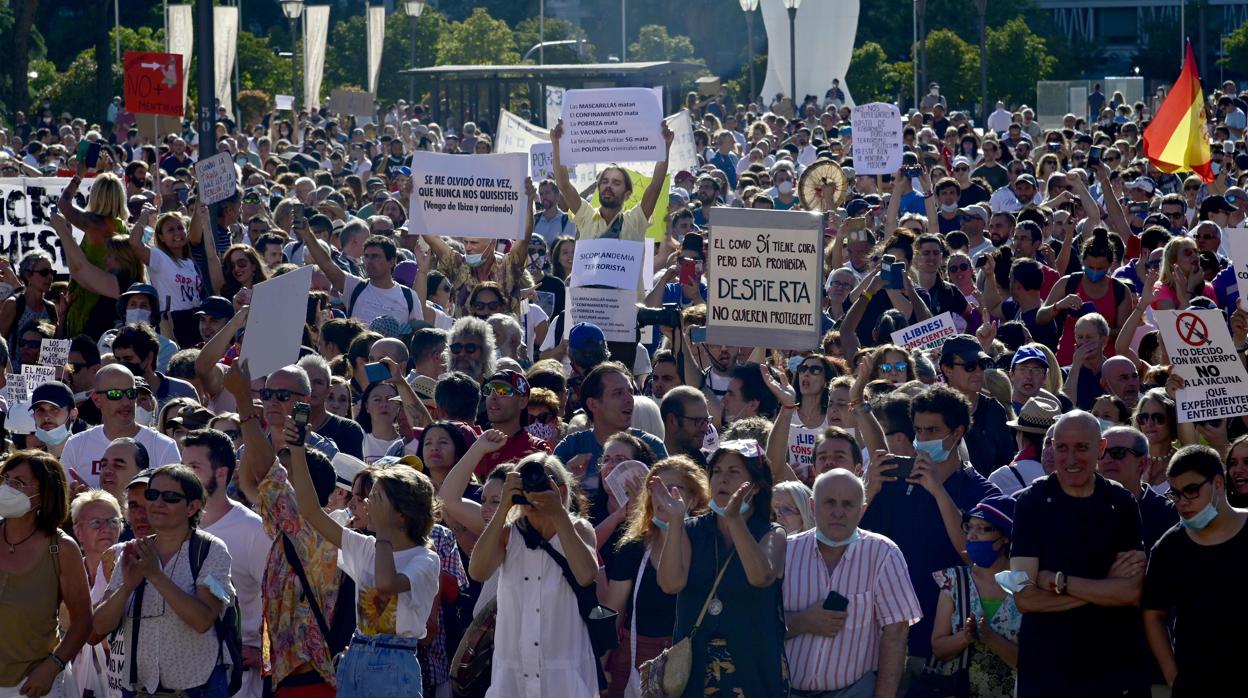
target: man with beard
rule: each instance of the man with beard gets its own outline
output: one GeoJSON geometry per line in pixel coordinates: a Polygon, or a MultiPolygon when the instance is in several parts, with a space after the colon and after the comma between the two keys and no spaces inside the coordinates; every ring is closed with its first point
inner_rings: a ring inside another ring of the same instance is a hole
{"type": "Polygon", "coordinates": [[[488,323],[478,318],[467,316],[456,321],[448,334],[444,351],[444,361],[447,371],[458,371],[464,373],[480,384],[486,376],[494,375],[497,356],[494,333],[488,323]]]}
{"type": "MultiPolygon", "coordinates": [[[[660,404],[660,413],[664,426],[664,443],[670,455],[685,455],[704,465],[706,460],[701,450],[710,427],[710,418],[705,397],[700,391],[688,386],[679,385],[666,392],[660,404]]],[[[674,368],[674,363],[667,364],[674,368]]]]}
{"type": "MultiPolygon", "coordinates": [[[[328,279],[334,290],[340,294],[349,317],[368,323],[380,316],[390,316],[400,323],[434,322],[434,310],[427,306],[423,297],[425,290],[425,277],[418,277],[414,290],[396,282],[393,277],[398,254],[396,245],[390,238],[378,235],[369,236],[363,244],[363,266],[366,279],[344,272],[319,243],[307,225],[296,225],[295,229],[317,266],[328,279]]],[[[356,220],[347,226],[364,225],[356,220]]]]}
{"type": "Polygon", "coordinates": [[[232,442],[224,433],[211,429],[201,429],[189,432],[183,441],[183,463],[192,469],[204,487],[206,497],[198,528],[221,539],[230,553],[230,577],[236,591],[241,617],[244,670],[242,687],[235,697],[256,698],[261,695],[261,634],[262,608],[261,585],[273,540],[267,535],[262,518],[245,506],[227,496],[226,489],[234,474],[237,464],[232,442]]]}
{"type": "Polygon", "coordinates": [[[500,431],[508,437],[501,448],[482,457],[474,471],[483,480],[498,464],[519,461],[524,457],[535,452],[550,452],[552,445],[531,435],[524,426],[527,421],[530,386],[528,380],[520,373],[508,369],[492,374],[481,388],[487,417],[493,429],[500,431]]]}
{"type": "Polygon", "coordinates": [[[558,237],[577,237],[577,230],[569,214],[558,206],[559,191],[558,185],[554,180],[545,179],[538,186],[538,212],[534,214],[534,224],[533,233],[544,241],[546,246],[552,246],[558,237]]]}
{"type": "Polygon", "coordinates": [[[173,398],[186,397],[198,401],[200,397],[194,386],[186,381],[168,376],[156,370],[156,366],[160,345],[156,335],[152,328],[144,323],[123,326],[114,339],[112,347],[113,356],[135,376],[145,378],[157,402],[157,411],[173,398]]]}
{"type": "Polygon", "coordinates": [[[1001,247],[1009,244],[1012,239],[1016,222],[1013,214],[1005,211],[994,211],[989,222],[988,233],[988,237],[994,246],[1001,247]]]}
{"type": "Polygon", "coordinates": [[[665,147],[664,159],[656,163],[653,175],[638,205],[626,210],[621,209],[633,192],[631,176],[623,168],[611,164],[600,172],[597,182],[600,206],[596,210],[589,201],[581,198],[560,158],[560,143],[563,133],[563,125],[561,119],[551,131],[553,151],[553,167],[558,185],[568,206],[581,239],[594,239],[604,237],[640,241],[644,239],[645,233],[659,197],[663,192],[668,166],[668,156],[674,135],[665,122],[660,125],[665,147]]]}
{"type": "Polygon", "coordinates": [[[700,205],[694,212],[694,223],[700,227],[707,227],[710,223],[708,213],[710,208],[720,203],[720,184],[715,177],[708,175],[703,175],[698,181],[695,197],[700,205]]]}
{"type": "Polygon", "coordinates": [[[364,432],[357,422],[328,412],[326,408],[326,400],[329,392],[331,377],[331,368],[323,357],[317,354],[310,354],[300,359],[297,364],[307,373],[312,391],[307,400],[310,406],[308,427],[312,431],[333,441],[340,451],[356,458],[363,459],[363,448],[364,432]]]}
{"type": "MultiPolygon", "coordinates": [[[[77,419],[77,410],[70,387],[58,381],[49,381],[36,388],[30,395],[30,408],[35,424],[35,436],[47,451],[55,457],[60,458],[65,444],[70,434],[71,428],[77,427],[81,430],[86,426],[77,419]]],[[[71,488],[76,489],[77,480],[70,483],[71,488]]],[[[74,479],[74,473],[69,473],[70,477],[74,479]]]]}

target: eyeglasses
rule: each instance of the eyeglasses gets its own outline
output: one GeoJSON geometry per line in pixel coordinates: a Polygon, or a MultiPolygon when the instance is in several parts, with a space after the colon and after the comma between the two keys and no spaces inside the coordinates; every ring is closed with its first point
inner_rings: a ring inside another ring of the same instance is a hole
{"type": "Polygon", "coordinates": [[[829,285],[829,289],[842,290],[848,291],[853,288],[854,284],[846,282],[832,281],[829,285]]]}
{"type": "Polygon", "coordinates": [[[1163,424],[1167,423],[1168,419],[1167,415],[1162,412],[1139,412],[1135,418],[1138,424],[1143,424],[1149,422],[1156,424],[1163,424]]]}
{"type": "Polygon", "coordinates": [[[273,400],[284,403],[290,401],[294,396],[306,397],[306,393],[285,389],[277,389],[261,388],[258,392],[261,399],[266,401],[273,400]]]}
{"type": "Polygon", "coordinates": [[[880,364],[879,369],[882,373],[887,374],[895,371],[899,373],[905,373],[909,365],[907,361],[899,361],[894,363],[884,363],[880,364]]]}
{"type": "Polygon", "coordinates": [[[989,367],[990,361],[985,359],[977,362],[952,362],[950,365],[961,368],[968,373],[985,370],[989,367]]]}
{"type": "Polygon", "coordinates": [[[796,508],[789,506],[777,506],[775,513],[777,517],[795,517],[800,516],[800,512],[796,508]]]}
{"type": "Polygon", "coordinates": [[[33,349],[41,347],[42,342],[41,338],[37,340],[19,340],[18,343],[19,347],[33,349]]]}
{"type": "Polygon", "coordinates": [[[705,430],[705,429],[709,423],[709,417],[693,417],[682,415],[674,415],[683,420],[688,420],[694,422],[699,429],[705,430]]]}
{"type": "Polygon", "coordinates": [[[127,389],[117,389],[95,390],[95,394],[103,395],[108,401],[133,400],[137,399],[138,391],[136,388],[131,388],[127,389]]]}
{"type": "Polygon", "coordinates": [[[1036,366],[1018,365],[1013,367],[1012,371],[1018,373],[1023,373],[1031,375],[1043,375],[1047,373],[1047,368],[1043,366],[1036,366]]]}
{"type": "Polygon", "coordinates": [[[1108,447],[1105,452],[1109,457],[1115,460],[1121,460],[1127,458],[1129,454],[1137,457],[1145,455],[1131,448],[1123,446],[1108,447]]]}
{"type": "Polygon", "coordinates": [[[958,273],[968,271],[971,269],[971,265],[968,263],[961,263],[957,264],[950,264],[948,267],[948,271],[951,273],[958,273]]]}
{"type": "Polygon", "coordinates": [[[451,344],[449,347],[452,354],[476,354],[480,347],[477,343],[460,343],[456,342],[451,344]]]}
{"type": "Polygon", "coordinates": [[[0,484],[24,491],[28,491],[37,486],[38,483],[26,483],[22,480],[5,475],[6,476],[0,476],[0,484]]]}
{"type": "Polygon", "coordinates": [[[554,413],[547,411],[529,415],[530,422],[547,424],[555,420],[556,417],[554,413]]]}
{"type": "Polygon", "coordinates": [[[99,530],[103,528],[118,529],[121,527],[121,519],[118,517],[110,517],[106,518],[92,518],[81,522],[92,530],[99,530]]]}
{"type": "Polygon", "coordinates": [[[150,502],[155,502],[161,500],[168,504],[177,504],[188,500],[190,498],[183,493],[174,491],[164,491],[155,489],[148,487],[144,493],[144,498],[150,502]]]}
{"type": "Polygon", "coordinates": [[[516,388],[509,384],[497,382],[487,384],[481,388],[481,393],[482,397],[487,397],[491,394],[495,394],[499,397],[509,397],[517,393],[516,388]]]}
{"type": "Polygon", "coordinates": [[[49,277],[53,275],[54,271],[50,268],[44,268],[40,269],[36,269],[30,270],[30,274],[36,274],[45,277],[49,277]]]}
{"type": "Polygon", "coordinates": [[[796,367],[795,373],[799,375],[805,373],[809,373],[813,375],[824,375],[825,370],[823,366],[818,364],[802,364],[796,367]]]}
{"type": "Polygon", "coordinates": [[[1202,233],[1196,238],[1203,241],[1220,241],[1220,236],[1216,234],[1210,233],[1202,233]]]}
{"type": "Polygon", "coordinates": [[[1178,490],[1172,489],[1163,495],[1172,502],[1177,504],[1180,499],[1190,501],[1196,499],[1204,486],[1212,481],[1212,476],[1199,483],[1190,484],[1178,490]]]}
{"type": "Polygon", "coordinates": [[[477,301],[472,303],[471,306],[473,310],[478,312],[487,310],[491,312],[495,312],[503,308],[503,303],[499,300],[485,302],[477,301]]]}

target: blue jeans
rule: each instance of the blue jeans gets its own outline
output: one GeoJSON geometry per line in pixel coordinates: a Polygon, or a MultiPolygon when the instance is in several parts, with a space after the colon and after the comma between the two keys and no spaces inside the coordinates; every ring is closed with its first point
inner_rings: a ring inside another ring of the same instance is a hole
{"type": "Polygon", "coordinates": [[[159,690],[155,693],[148,693],[144,691],[130,691],[123,689],[121,691],[123,698],[145,698],[149,696],[175,696],[179,698],[229,698],[227,667],[219,666],[214,669],[207,682],[200,686],[182,690],[159,690]]]}
{"type": "Polygon", "coordinates": [[[338,698],[373,698],[377,696],[389,695],[422,698],[421,668],[416,655],[417,639],[387,635],[363,636],[357,633],[340,661],[336,674],[338,698]]]}
{"type": "Polygon", "coordinates": [[[817,692],[819,691],[804,692],[794,689],[791,694],[796,698],[871,698],[874,694],[877,675],[875,671],[869,671],[853,684],[837,690],[817,692]]]}

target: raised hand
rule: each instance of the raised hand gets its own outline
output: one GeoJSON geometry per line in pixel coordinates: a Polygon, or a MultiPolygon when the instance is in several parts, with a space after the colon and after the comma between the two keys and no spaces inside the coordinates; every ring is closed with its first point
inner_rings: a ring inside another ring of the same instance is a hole
{"type": "Polygon", "coordinates": [[[678,489],[673,488],[669,491],[659,477],[654,477],[649,486],[652,506],[658,519],[669,524],[683,522],[688,510],[687,504],[683,499],[678,489]]]}

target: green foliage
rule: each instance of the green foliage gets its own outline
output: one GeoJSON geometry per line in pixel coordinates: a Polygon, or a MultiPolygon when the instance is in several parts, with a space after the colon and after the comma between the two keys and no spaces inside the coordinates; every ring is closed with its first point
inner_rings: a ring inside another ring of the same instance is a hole
{"type": "MultiPolygon", "coordinates": [[[[289,58],[283,59],[278,55],[269,37],[257,36],[241,29],[238,33],[237,51],[240,82],[243,90],[260,90],[270,95],[290,93],[291,85],[291,66],[289,58]]],[[[331,57],[335,52],[328,52],[331,57]]]]}
{"type": "MultiPolygon", "coordinates": [[[[593,44],[587,43],[579,48],[573,45],[559,46],[547,46],[544,52],[546,64],[568,64],[591,63],[595,61],[596,49],[593,44]]],[[[544,38],[546,42],[574,39],[587,39],[586,31],[564,19],[546,17],[544,29],[544,38]]],[[[539,30],[539,20],[534,16],[517,23],[514,30],[515,44],[518,51],[525,52],[537,44],[543,35],[539,30]]],[[[530,62],[537,63],[538,52],[534,52],[530,62]]]]}
{"type": "Polygon", "coordinates": [[[853,50],[845,81],[850,88],[852,95],[856,103],[864,103],[878,101],[892,102],[896,99],[898,91],[903,85],[899,83],[894,66],[888,63],[888,57],[879,43],[867,42],[853,50]]]}
{"type": "Polygon", "coordinates": [[[463,22],[450,22],[437,38],[437,63],[443,65],[471,65],[518,64],[520,59],[512,32],[505,21],[491,17],[486,9],[478,7],[463,22]]]}
{"type": "Polygon", "coordinates": [[[1224,56],[1217,61],[1219,66],[1242,69],[1243,66],[1248,65],[1248,22],[1239,26],[1226,37],[1224,45],[1224,56]]]}
{"type": "Polygon", "coordinates": [[[1001,100],[1011,105],[1035,102],[1035,82],[1049,78],[1058,60],[1048,53],[1046,40],[1033,32],[1021,15],[996,28],[988,27],[986,34],[986,49],[988,64],[988,97],[990,101],[1001,100]]]}
{"type": "MultiPolygon", "coordinates": [[[[978,49],[952,31],[945,28],[928,33],[927,48],[928,81],[939,83],[941,90],[950,106],[974,104],[978,100],[979,90],[979,70],[978,49]]],[[[856,89],[851,82],[851,89],[856,89]]]]}
{"type": "MultiPolygon", "coordinates": [[[[749,75],[746,68],[744,60],[740,71],[733,77],[727,79],[724,83],[733,99],[745,103],[749,98],[750,86],[749,75]]],[[[767,54],[755,54],[754,73],[755,82],[754,84],[755,90],[761,90],[766,78],[767,54]]],[[[752,98],[757,101],[757,94],[752,98]]]]}
{"type": "MultiPolygon", "coordinates": [[[[57,74],[55,79],[36,95],[36,100],[50,101],[56,113],[67,111],[72,114],[94,114],[100,109],[101,105],[108,97],[102,97],[96,94],[95,81],[97,67],[95,62],[93,49],[86,49],[80,53],[67,69],[57,74]]],[[[120,73],[115,71],[116,82],[120,83],[120,73]]]]}
{"type": "MultiPolygon", "coordinates": [[[[416,21],[415,60],[413,67],[411,18],[402,12],[393,13],[386,18],[384,37],[384,47],[378,79],[378,100],[383,103],[409,98],[411,78],[398,72],[407,68],[433,65],[436,61],[438,37],[448,25],[445,17],[437,11],[426,9],[416,21]]],[[[348,84],[367,85],[367,62],[366,21],[363,16],[355,16],[331,26],[329,44],[334,49],[327,54],[324,82],[326,94],[336,87],[348,84]]],[[[416,98],[428,89],[428,80],[423,78],[416,81],[416,98]]]]}
{"type": "Polygon", "coordinates": [[[669,35],[666,26],[655,24],[641,26],[638,33],[638,41],[629,46],[628,60],[634,62],[657,61],[705,62],[699,58],[695,58],[695,49],[689,37],[681,35],[669,35]]]}

